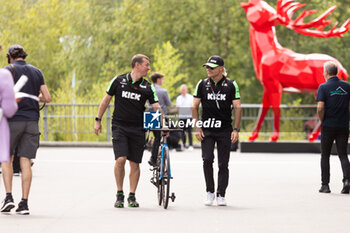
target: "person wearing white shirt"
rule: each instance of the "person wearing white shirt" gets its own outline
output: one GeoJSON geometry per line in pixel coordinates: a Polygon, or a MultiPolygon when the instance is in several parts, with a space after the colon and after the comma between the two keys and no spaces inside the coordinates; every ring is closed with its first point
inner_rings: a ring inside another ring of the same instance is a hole
{"type": "Polygon", "coordinates": [[[189,141],[189,145],[188,149],[192,151],[193,149],[192,128],[190,123],[192,119],[192,109],[191,109],[193,102],[193,96],[187,93],[188,91],[187,85],[183,84],[180,87],[180,91],[181,95],[178,96],[176,100],[176,106],[178,110],[179,118],[179,120],[184,122],[185,128],[184,126],[184,131],[182,132],[182,136],[183,146],[186,147],[186,133],[187,133],[189,141]]]}

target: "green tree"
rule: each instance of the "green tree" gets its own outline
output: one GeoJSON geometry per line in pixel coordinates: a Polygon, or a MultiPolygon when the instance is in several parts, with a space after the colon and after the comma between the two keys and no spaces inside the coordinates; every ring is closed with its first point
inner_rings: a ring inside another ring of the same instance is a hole
{"type": "Polygon", "coordinates": [[[161,73],[165,75],[164,84],[163,83],[164,88],[168,90],[171,99],[173,103],[176,99],[177,95],[179,95],[178,91],[181,84],[188,82],[188,78],[187,74],[181,72],[182,67],[183,63],[181,59],[181,54],[179,54],[177,50],[173,47],[169,41],[156,47],[154,51],[153,56],[155,57],[155,61],[153,63],[153,70],[161,73]]]}

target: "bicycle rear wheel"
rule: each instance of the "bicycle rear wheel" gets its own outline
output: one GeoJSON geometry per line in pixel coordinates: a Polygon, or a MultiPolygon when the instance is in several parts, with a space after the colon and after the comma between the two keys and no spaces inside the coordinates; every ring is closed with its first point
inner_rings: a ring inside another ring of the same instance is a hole
{"type": "Polygon", "coordinates": [[[168,147],[166,147],[164,148],[163,159],[163,174],[162,183],[163,199],[163,205],[164,209],[167,209],[169,201],[170,187],[170,181],[171,177],[170,172],[170,162],[169,151],[168,147]]]}

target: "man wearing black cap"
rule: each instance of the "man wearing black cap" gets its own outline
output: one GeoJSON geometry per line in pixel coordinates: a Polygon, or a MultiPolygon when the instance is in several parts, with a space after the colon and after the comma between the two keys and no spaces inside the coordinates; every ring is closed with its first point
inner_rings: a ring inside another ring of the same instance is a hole
{"type": "Polygon", "coordinates": [[[215,198],[214,190],[215,188],[213,173],[214,151],[215,142],[217,145],[218,162],[219,170],[218,175],[217,200],[217,205],[222,206],[226,206],[225,193],[228,185],[229,175],[228,162],[229,164],[230,149],[231,143],[238,141],[239,128],[241,113],[240,96],[238,86],[236,82],[227,78],[223,59],[219,56],[211,56],[203,66],[205,67],[208,75],[208,79],[203,79],[199,81],[196,87],[194,95],[192,115],[196,122],[195,126],[196,128],[195,136],[201,143],[204,173],[206,184],[207,198],[204,205],[212,205],[215,198]],[[232,105],[235,111],[235,117],[234,128],[232,128],[232,105]],[[202,114],[201,121],[199,121],[199,108],[200,102],[202,105],[202,114]]]}
{"type": "MultiPolygon", "coordinates": [[[[20,158],[20,162],[22,173],[22,200],[19,202],[16,214],[29,215],[28,198],[32,179],[31,160],[36,157],[37,148],[39,147],[39,140],[40,134],[38,125],[39,117],[39,103],[35,100],[28,98],[23,98],[18,104],[18,111],[13,117],[9,119],[10,135],[10,149],[11,161],[2,163],[3,178],[6,192],[6,197],[0,211],[3,212],[9,212],[15,207],[12,195],[12,184],[13,172],[12,161],[15,150],[17,147],[17,154],[20,158]]],[[[40,101],[45,102],[51,102],[51,97],[47,87],[45,84],[42,72],[37,68],[25,62],[27,54],[21,45],[14,45],[9,48],[7,55],[8,63],[12,64],[6,67],[12,74],[15,84],[19,80],[22,75],[28,76],[28,80],[21,90],[22,92],[39,97],[40,101]]]]}

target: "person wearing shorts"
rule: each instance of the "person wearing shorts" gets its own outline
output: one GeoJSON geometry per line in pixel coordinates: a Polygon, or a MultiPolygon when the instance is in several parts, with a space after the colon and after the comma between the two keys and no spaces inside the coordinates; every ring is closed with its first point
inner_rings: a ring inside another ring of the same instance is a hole
{"type": "MultiPolygon", "coordinates": [[[[12,194],[12,187],[13,171],[12,162],[16,147],[18,151],[17,155],[20,157],[20,164],[22,171],[22,200],[19,202],[16,214],[29,215],[28,200],[32,180],[31,159],[35,159],[37,150],[39,146],[39,140],[40,134],[38,125],[39,117],[39,103],[35,100],[28,98],[23,98],[18,104],[18,110],[14,116],[9,119],[10,137],[10,152],[11,158],[9,162],[3,162],[2,165],[3,178],[6,192],[6,196],[0,211],[3,212],[10,212],[15,206],[12,194]]],[[[27,54],[22,46],[18,45],[14,45],[9,48],[7,55],[8,61],[11,65],[6,67],[11,73],[16,84],[22,75],[26,75],[28,80],[21,90],[21,92],[37,96],[39,97],[40,101],[47,103],[51,101],[51,96],[45,83],[42,72],[37,68],[25,62],[27,54]]]]}
{"type": "Polygon", "coordinates": [[[204,205],[212,205],[215,198],[215,189],[213,171],[214,154],[215,142],[217,145],[217,151],[219,171],[218,172],[217,201],[217,205],[222,206],[226,206],[225,194],[229,179],[229,171],[228,167],[230,155],[230,145],[238,140],[239,128],[241,113],[240,96],[238,86],[236,82],[226,77],[223,59],[219,56],[211,56],[204,65],[209,78],[200,80],[196,87],[194,95],[192,113],[194,119],[198,122],[199,118],[199,105],[202,104],[202,126],[196,123],[196,129],[195,136],[201,143],[204,175],[206,184],[207,198],[204,205]],[[234,109],[234,127],[232,130],[232,105],[234,109]],[[207,124],[208,121],[212,123],[207,124]]]}
{"type": "Polygon", "coordinates": [[[131,63],[132,71],[128,73],[117,76],[111,81],[106,94],[102,100],[95,120],[94,130],[97,135],[102,132],[102,127],[101,123],[102,117],[113,96],[115,96],[115,105],[112,122],[112,139],[115,158],[114,172],[117,188],[117,199],[114,205],[117,208],[124,208],[124,196],[123,185],[125,173],[125,166],[126,160],[129,160],[130,168],[129,182],[130,184],[130,192],[127,199],[129,207],[139,207],[139,203],[136,200],[135,194],[140,175],[140,169],[139,165],[142,160],[145,143],[145,131],[143,128],[143,113],[145,110],[145,104],[147,99],[154,109],[161,111],[160,107],[154,86],[144,79],[150,69],[150,64],[148,56],[138,54],[132,57],[131,63]]]}

